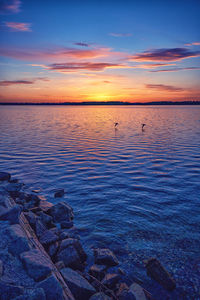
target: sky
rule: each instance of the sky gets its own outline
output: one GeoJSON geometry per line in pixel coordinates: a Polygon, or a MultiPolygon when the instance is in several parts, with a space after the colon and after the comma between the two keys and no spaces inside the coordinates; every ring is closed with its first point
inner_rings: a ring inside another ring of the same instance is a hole
{"type": "Polygon", "coordinates": [[[69,102],[92,101],[127,101],[131,102],[200,100],[200,0],[151,1],[147,0],[117,1],[103,0],[99,1],[53,0],[43,1],[33,0],[0,0],[0,102],[69,102]]]}

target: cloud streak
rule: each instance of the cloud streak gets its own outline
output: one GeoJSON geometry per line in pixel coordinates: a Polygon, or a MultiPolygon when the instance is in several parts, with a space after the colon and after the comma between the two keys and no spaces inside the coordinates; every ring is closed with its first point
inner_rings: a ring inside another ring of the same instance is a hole
{"type": "Polygon", "coordinates": [[[12,22],[6,22],[5,21],[4,26],[7,28],[11,31],[15,31],[30,32],[31,30],[31,25],[30,23],[26,23],[12,22]]]}
{"type": "Polygon", "coordinates": [[[133,35],[130,33],[109,33],[110,36],[117,37],[129,37],[133,35]]]}
{"type": "Polygon", "coordinates": [[[49,81],[49,79],[48,78],[38,77],[36,78],[35,78],[31,80],[6,80],[0,81],[0,86],[5,86],[20,85],[31,85],[35,83],[35,82],[39,80],[44,81],[49,81]]]}
{"type": "Polygon", "coordinates": [[[84,62],[82,63],[73,62],[69,63],[57,63],[51,64],[46,67],[47,68],[50,70],[64,72],[71,72],[79,70],[98,71],[104,71],[102,70],[109,68],[116,69],[127,68],[131,68],[128,66],[119,64],[105,63],[98,63],[84,62]]]}
{"type": "Polygon", "coordinates": [[[156,73],[159,72],[174,72],[178,71],[191,70],[200,70],[200,67],[182,67],[184,68],[178,67],[174,67],[176,68],[167,69],[153,70],[148,71],[151,72],[155,73],[154,72],[156,73]]]}
{"type": "Polygon", "coordinates": [[[184,89],[183,88],[169,85],[159,84],[147,84],[144,86],[148,89],[152,89],[160,91],[176,92],[180,92],[186,90],[184,89]]]}
{"type": "Polygon", "coordinates": [[[77,42],[75,43],[74,44],[74,45],[84,47],[90,47],[90,44],[81,42],[77,42]]]}
{"type": "Polygon", "coordinates": [[[200,42],[193,42],[191,43],[186,43],[185,46],[200,46],[200,42]]]}
{"type": "Polygon", "coordinates": [[[150,51],[146,51],[142,53],[139,53],[130,57],[129,56],[129,60],[134,61],[142,61],[140,62],[147,61],[152,61],[159,62],[166,61],[166,62],[182,60],[183,59],[200,56],[200,51],[191,51],[185,48],[164,48],[162,49],[155,49],[150,51]]]}
{"type": "Polygon", "coordinates": [[[18,13],[20,11],[21,1],[19,0],[0,0],[0,14],[7,14],[18,13]]]}

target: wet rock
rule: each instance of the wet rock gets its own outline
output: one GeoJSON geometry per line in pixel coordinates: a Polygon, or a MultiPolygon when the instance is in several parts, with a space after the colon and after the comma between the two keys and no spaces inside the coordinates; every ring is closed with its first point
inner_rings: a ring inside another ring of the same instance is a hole
{"type": "Polygon", "coordinates": [[[147,299],[144,292],[143,288],[138,284],[137,283],[133,283],[130,287],[129,289],[129,293],[133,295],[134,296],[136,300],[145,300],[147,299]]]}
{"type": "Polygon", "coordinates": [[[63,240],[69,238],[70,238],[70,233],[69,235],[68,231],[62,231],[60,235],[60,239],[63,240]]]}
{"type": "Polygon", "coordinates": [[[9,238],[8,248],[9,252],[13,254],[14,255],[20,255],[22,252],[27,251],[30,249],[30,248],[27,237],[22,229],[19,224],[9,226],[6,230],[6,233],[9,238]]]}
{"type": "Polygon", "coordinates": [[[82,263],[86,261],[87,257],[87,256],[85,252],[82,247],[81,242],[80,244],[79,240],[71,238],[67,238],[69,239],[62,240],[60,247],[60,251],[68,247],[69,246],[73,246],[76,250],[80,258],[80,260],[82,263]]]}
{"type": "Polygon", "coordinates": [[[60,188],[58,190],[57,188],[54,192],[54,196],[55,198],[62,197],[63,197],[65,193],[64,190],[65,189],[60,188]]]}
{"type": "Polygon", "coordinates": [[[53,218],[47,214],[43,212],[39,212],[39,217],[42,223],[47,227],[52,224],[53,218]]]}
{"type": "Polygon", "coordinates": [[[64,279],[76,300],[88,300],[90,296],[92,296],[96,292],[92,285],[82,276],[77,272],[69,268],[65,268],[61,270],[61,273],[64,279]]]}
{"type": "Polygon", "coordinates": [[[101,281],[103,285],[107,286],[108,288],[113,289],[120,279],[120,278],[119,274],[106,274],[103,280],[101,281]]]}
{"type": "Polygon", "coordinates": [[[99,280],[102,280],[104,278],[106,269],[107,267],[103,265],[97,265],[95,264],[91,266],[89,270],[89,274],[91,274],[91,275],[99,280]]]}
{"type": "Polygon", "coordinates": [[[9,173],[5,172],[0,172],[0,181],[9,181],[11,177],[11,175],[9,173]]]}
{"type": "Polygon", "coordinates": [[[0,259],[0,278],[3,274],[3,263],[0,259]]]}
{"type": "Polygon", "coordinates": [[[10,222],[11,224],[15,224],[19,223],[19,217],[21,213],[22,209],[23,208],[19,205],[16,205],[12,207],[2,211],[0,214],[0,220],[6,220],[10,222]]]}
{"type": "Polygon", "coordinates": [[[24,288],[23,287],[9,284],[6,282],[2,280],[0,280],[0,299],[3,300],[9,300],[14,298],[18,296],[23,294],[24,290],[24,288]]]}
{"type": "Polygon", "coordinates": [[[99,293],[97,293],[93,295],[93,296],[88,299],[90,300],[111,300],[111,298],[103,293],[101,292],[99,293]]]}
{"type": "Polygon", "coordinates": [[[74,246],[68,246],[68,247],[59,252],[57,256],[57,257],[58,262],[59,260],[63,261],[66,267],[70,267],[74,269],[79,269],[80,271],[83,267],[82,263],[78,254],[74,246]]]}
{"type": "Polygon", "coordinates": [[[41,288],[37,288],[33,289],[28,289],[28,291],[22,295],[15,298],[14,300],[46,300],[46,296],[44,290],[41,288]]]}
{"type": "Polygon", "coordinates": [[[73,221],[68,222],[70,221],[62,221],[60,224],[62,229],[68,229],[73,227],[73,221]]]}
{"type": "Polygon", "coordinates": [[[45,232],[47,229],[41,221],[37,218],[36,220],[35,227],[35,232],[38,238],[42,237],[45,232]]]}
{"type": "Polygon", "coordinates": [[[54,242],[56,243],[51,244],[48,249],[48,253],[52,259],[54,259],[58,251],[59,247],[59,242],[54,242]]]}
{"type": "Polygon", "coordinates": [[[52,275],[50,276],[39,283],[37,285],[38,288],[42,288],[44,290],[46,297],[46,299],[51,300],[62,300],[63,298],[63,291],[62,287],[60,283],[55,276],[56,275],[52,275]]]}
{"type": "Polygon", "coordinates": [[[42,198],[40,202],[39,207],[43,212],[46,212],[54,205],[46,200],[47,199],[42,198]]]}
{"type": "Polygon", "coordinates": [[[44,246],[47,246],[57,241],[58,240],[58,236],[56,235],[51,231],[50,230],[46,230],[39,239],[40,243],[44,246]]]}
{"type": "Polygon", "coordinates": [[[33,212],[29,211],[30,212],[25,212],[24,215],[31,226],[35,231],[35,228],[37,217],[33,212]]]}
{"type": "Polygon", "coordinates": [[[29,276],[35,280],[38,281],[43,279],[50,274],[52,267],[50,263],[47,259],[39,250],[34,249],[27,252],[22,253],[20,256],[21,259],[26,269],[29,276]]]}
{"type": "Polygon", "coordinates": [[[63,261],[59,261],[54,265],[58,268],[57,269],[61,270],[61,269],[65,268],[64,262],[63,261]]]}
{"type": "Polygon", "coordinates": [[[57,222],[66,221],[70,222],[73,218],[74,217],[73,210],[67,203],[63,201],[63,202],[58,203],[54,205],[48,210],[48,214],[50,214],[53,218],[54,222],[57,222]]]}
{"type": "Polygon", "coordinates": [[[149,276],[156,281],[161,285],[167,290],[171,291],[175,289],[176,288],[176,284],[174,280],[171,276],[165,269],[161,264],[156,258],[152,258],[146,261],[145,260],[145,265],[147,273],[148,277],[149,276]]]}
{"type": "Polygon", "coordinates": [[[107,249],[103,249],[97,248],[98,249],[94,249],[95,264],[105,265],[110,266],[115,266],[119,264],[119,263],[116,257],[111,250],[107,249]]]}
{"type": "Polygon", "coordinates": [[[23,185],[23,183],[11,183],[6,186],[6,190],[11,196],[11,197],[15,198],[19,196],[20,194],[20,190],[22,189],[23,185]]]}

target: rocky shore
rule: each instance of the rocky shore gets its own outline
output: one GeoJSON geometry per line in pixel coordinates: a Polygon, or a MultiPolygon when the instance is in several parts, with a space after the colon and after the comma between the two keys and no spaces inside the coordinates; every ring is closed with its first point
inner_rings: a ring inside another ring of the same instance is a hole
{"type": "MultiPolygon", "coordinates": [[[[31,191],[22,183],[15,179],[12,181],[11,174],[4,172],[0,172],[0,285],[0,300],[7,300],[11,299],[20,300],[60,300],[65,299],[74,300],[107,300],[111,299],[128,300],[157,300],[148,292],[142,286],[135,282],[128,286],[125,279],[123,267],[119,267],[119,261],[113,252],[109,249],[103,249],[97,248],[93,249],[93,253],[92,264],[82,246],[79,236],[73,222],[74,216],[73,209],[64,201],[53,204],[37,194],[37,191],[31,191]]],[[[144,262],[144,267],[146,267],[147,275],[167,290],[171,291],[175,289],[176,285],[172,277],[164,268],[157,259],[152,258],[144,262]]],[[[64,190],[60,189],[54,191],[54,197],[61,198],[64,194],[64,190]]]]}

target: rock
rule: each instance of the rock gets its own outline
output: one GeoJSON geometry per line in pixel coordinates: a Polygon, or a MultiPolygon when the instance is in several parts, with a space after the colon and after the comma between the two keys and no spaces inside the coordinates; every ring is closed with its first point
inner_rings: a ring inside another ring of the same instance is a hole
{"type": "Polygon", "coordinates": [[[37,285],[38,288],[42,288],[44,290],[46,297],[47,300],[63,300],[63,291],[62,287],[60,283],[55,276],[56,275],[52,275],[37,284],[37,285]]]}
{"type": "Polygon", "coordinates": [[[136,300],[145,300],[147,299],[144,292],[143,288],[138,284],[137,283],[133,283],[130,287],[129,289],[129,293],[133,294],[136,300]]]}
{"type": "Polygon", "coordinates": [[[23,186],[23,183],[11,183],[7,185],[6,188],[7,192],[11,195],[11,197],[15,198],[19,196],[20,195],[20,191],[23,186]]]}
{"type": "Polygon", "coordinates": [[[50,256],[50,257],[54,259],[58,251],[59,247],[59,242],[54,242],[56,243],[51,244],[48,249],[48,253],[50,256]]]}
{"type": "Polygon", "coordinates": [[[69,235],[68,231],[62,231],[60,235],[60,239],[62,240],[67,239],[70,237],[70,233],[69,235]]]}
{"type": "Polygon", "coordinates": [[[45,277],[49,275],[52,269],[51,263],[48,260],[39,250],[34,249],[27,252],[22,253],[20,256],[21,259],[27,271],[28,275],[32,278],[37,281],[44,279],[45,277]]]}
{"type": "Polygon", "coordinates": [[[11,224],[15,224],[19,223],[19,217],[21,213],[22,209],[23,208],[19,205],[16,205],[12,207],[2,211],[0,214],[0,220],[6,220],[10,222],[11,224]]]}
{"type": "Polygon", "coordinates": [[[50,225],[51,225],[51,224],[53,220],[53,218],[47,214],[43,212],[40,212],[39,215],[39,217],[42,223],[47,227],[50,225]]]}
{"type": "Polygon", "coordinates": [[[37,217],[33,212],[29,211],[30,212],[25,212],[24,215],[32,228],[35,230],[35,228],[37,217]]]}
{"type": "Polygon", "coordinates": [[[42,237],[45,232],[47,229],[43,224],[37,217],[36,219],[35,228],[35,232],[38,238],[42,237]]]}
{"type": "Polygon", "coordinates": [[[3,300],[9,300],[14,298],[18,296],[23,294],[24,290],[24,288],[20,286],[17,286],[9,284],[6,282],[2,280],[0,280],[0,299],[3,300]]]}
{"type": "Polygon", "coordinates": [[[145,265],[147,273],[148,277],[149,276],[156,281],[161,285],[167,290],[171,291],[175,289],[176,288],[176,284],[174,280],[171,276],[165,269],[161,264],[156,258],[152,258],[146,261],[145,260],[145,265]]]}
{"type": "Polygon", "coordinates": [[[109,288],[109,289],[113,289],[120,279],[120,278],[119,274],[106,274],[104,278],[101,282],[101,283],[109,288]]]}
{"type": "Polygon", "coordinates": [[[3,263],[0,259],[0,278],[3,274],[3,263]]]}
{"type": "Polygon", "coordinates": [[[88,299],[90,300],[111,300],[111,298],[103,293],[101,292],[99,293],[97,293],[93,295],[93,296],[88,299]]]}
{"type": "Polygon", "coordinates": [[[41,199],[39,206],[39,207],[42,211],[47,212],[53,205],[53,204],[49,202],[45,199],[41,199]]]}
{"type": "Polygon", "coordinates": [[[66,267],[70,267],[74,269],[79,269],[80,271],[83,267],[82,263],[78,254],[74,246],[68,246],[68,247],[59,252],[57,256],[57,257],[58,262],[59,260],[63,261],[66,267]]]}
{"type": "Polygon", "coordinates": [[[95,264],[91,266],[89,270],[89,274],[91,274],[91,275],[99,280],[102,280],[104,278],[106,269],[107,267],[103,265],[97,265],[95,264]]]}
{"type": "Polygon", "coordinates": [[[97,248],[98,249],[94,249],[95,264],[105,265],[110,266],[115,266],[119,264],[119,263],[116,257],[111,250],[107,249],[103,249],[97,248]]]}
{"type": "Polygon", "coordinates": [[[55,198],[59,197],[63,197],[65,192],[64,193],[64,189],[61,188],[54,191],[54,196],[55,198]]]}
{"type": "Polygon", "coordinates": [[[68,247],[69,246],[73,246],[76,250],[80,258],[80,260],[83,264],[86,261],[87,257],[87,256],[85,252],[82,247],[81,242],[80,244],[79,240],[71,238],[67,238],[69,239],[62,240],[60,247],[60,251],[68,247]]]}
{"type": "Polygon", "coordinates": [[[13,254],[14,255],[20,255],[22,252],[27,251],[30,249],[29,243],[27,238],[24,232],[20,226],[19,224],[9,226],[6,230],[6,233],[9,238],[8,248],[9,252],[13,254]]]}
{"type": "Polygon", "coordinates": [[[73,227],[73,221],[68,222],[70,221],[62,221],[60,224],[62,229],[68,229],[73,227]]]}
{"type": "Polygon", "coordinates": [[[77,272],[69,268],[65,268],[61,270],[61,273],[64,279],[73,295],[76,300],[88,300],[90,296],[92,296],[96,292],[92,285],[82,276],[77,272]]]}
{"type": "Polygon", "coordinates": [[[58,236],[56,235],[51,231],[50,230],[46,230],[39,239],[40,243],[44,246],[47,246],[57,241],[58,240],[58,236]]]}
{"type": "Polygon", "coordinates": [[[33,289],[28,289],[28,291],[22,295],[15,298],[14,300],[46,300],[46,296],[44,290],[41,288],[37,288],[33,289]]]}
{"type": "Polygon", "coordinates": [[[40,202],[41,201],[40,196],[36,195],[32,193],[28,194],[26,194],[25,197],[26,202],[31,202],[34,206],[38,207],[36,206],[39,206],[40,202]]]}
{"type": "Polygon", "coordinates": [[[59,261],[54,265],[58,268],[57,269],[61,270],[61,269],[65,268],[64,262],[63,261],[59,261]]]}
{"type": "Polygon", "coordinates": [[[0,181],[9,181],[11,177],[11,175],[9,173],[5,172],[0,172],[0,181]]]}
{"type": "Polygon", "coordinates": [[[67,203],[63,201],[63,202],[58,203],[54,205],[48,210],[48,214],[50,214],[53,218],[54,222],[66,221],[70,222],[73,218],[74,217],[73,210],[67,203]]]}

